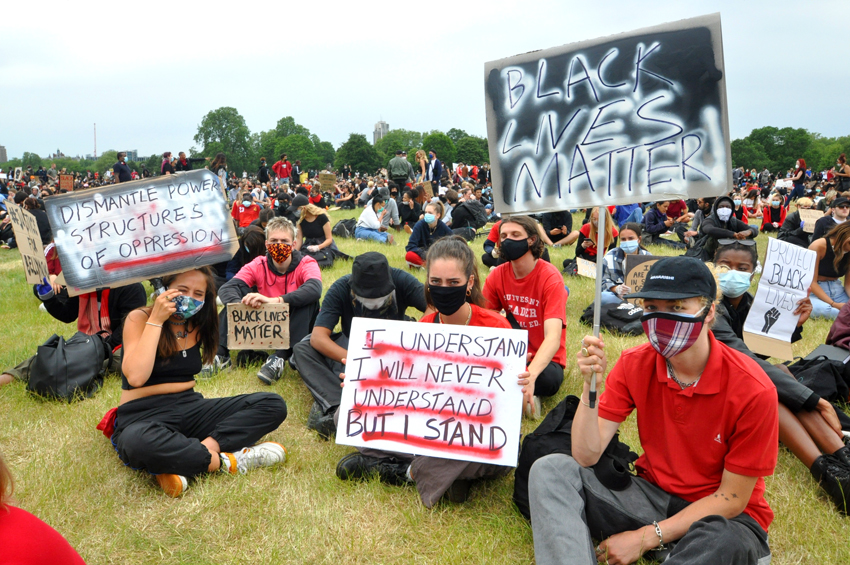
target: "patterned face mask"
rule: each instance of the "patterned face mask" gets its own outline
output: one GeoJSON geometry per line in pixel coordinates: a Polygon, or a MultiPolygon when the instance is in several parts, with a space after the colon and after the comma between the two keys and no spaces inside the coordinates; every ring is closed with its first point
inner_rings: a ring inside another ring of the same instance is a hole
{"type": "Polygon", "coordinates": [[[292,245],[284,243],[273,243],[266,246],[271,257],[276,263],[281,264],[285,262],[291,255],[292,251],[292,245]]]}
{"type": "Polygon", "coordinates": [[[172,299],[177,307],[176,311],[172,316],[178,320],[184,320],[189,318],[196,314],[203,306],[205,302],[188,296],[183,295],[179,295],[172,299]]]}
{"type": "Polygon", "coordinates": [[[668,312],[653,312],[645,314],[641,317],[641,322],[650,344],[658,353],[668,359],[690,348],[696,341],[700,334],[707,313],[702,315],[680,314],[676,314],[668,312]]]}

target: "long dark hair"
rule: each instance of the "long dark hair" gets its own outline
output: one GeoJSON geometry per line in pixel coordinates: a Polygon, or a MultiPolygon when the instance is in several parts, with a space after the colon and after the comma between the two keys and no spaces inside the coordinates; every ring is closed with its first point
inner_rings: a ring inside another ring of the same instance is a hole
{"type": "MultiPolygon", "coordinates": [[[[468,280],[470,276],[474,276],[473,285],[466,298],[467,302],[480,307],[485,307],[485,301],[481,289],[480,279],[476,257],[466,240],[459,236],[451,236],[442,238],[433,244],[427,252],[425,265],[426,273],[430,272],[431,263],[436,260],[443,259],[453,259],[457,261],[468,280]]],[[[430,295],[426,274],[425,296],[427,305],[436,310],[430,295]]]]}
{"type": "MultiPolygon", "coordinates": [[[[206,284],[206,289],[204,299],[204,307],[196,314],[186,321],[186,331],[191,333],[195,328],[199,329],[198,337],[202,350],[202,360],[205,365],[213,362],[218,349],[219,333],[219,321],[216,303],[216,286],[212,271],[210,267],[205,266],[197,269],[204,277],[206,284]]],[[[174,332],[162,330],[160,334],[160,338],[157,347],[157,357],[166,358],[174,355],[181,350],[174,332]]],[[[168,288],[181,273],[161,277],[163,285],[168,288]]]]}
{"type": "Polygon", "coordinates": [[[641,241],[642,237],[642,225],[638,223],[634,222],[629,222],[620,227],[620,234],[622,234],[622,231],[627,230],[633,231],[637,236],[640,249],[646,250],[641,241]]]}
{"type": "Polygon", "coordinates": [[[834,252],[834,259],[833,264],[837,272],[840,272],[841,265],[846,254],[844,250],[844,246],[850,239],[850,222],[845,222],[832,228],[827,234],[834,252]]]}
{"type": "Polygon", "coordinates": [[[226,169],[227,165],[225,153],[217,153],[213,161],[210,166],[210,168],[213,172],[217,173],[218,169],[222,167],[226,169]]]}

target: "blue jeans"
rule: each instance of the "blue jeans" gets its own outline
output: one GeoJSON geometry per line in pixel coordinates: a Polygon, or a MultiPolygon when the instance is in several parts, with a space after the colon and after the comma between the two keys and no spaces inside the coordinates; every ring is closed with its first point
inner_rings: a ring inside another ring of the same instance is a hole
{"type": "MultiPolygon", "coordinates": [[[[850,298],[846,292],[845,288],[840,280],[816,282],[832,301],[838,303],[844,303],[850,301],[850,298]]],[[[810,299],[812,303],[813,309],[811,317],[821,317],[835,319],[839,313],[839,309],[833,307],[828,303],[821,300],[812,293],[810,299]]]]}
{"type": "Polygon", "coordinates": [[[643,222],[643,218],[644,214],[639,206],[634,209],[624,221],[619,224],[620,228],[627,223],[632,222],[640,224],[644,223],[643,222]]]}
{"type": "Polygon", "coordinates": [[[601,291],[600,305],[617,304],[624,301],[616,294],[610,291],[601,291]]]}
{"type": "Polygon", "coordinates": [[[374,229],[357,226],[355,230],[355,237],[358,239],[369,239],[381,242],[382,243],[386,243],[388,239],[389,235],[387,232],[383,232],[374,229]]]}

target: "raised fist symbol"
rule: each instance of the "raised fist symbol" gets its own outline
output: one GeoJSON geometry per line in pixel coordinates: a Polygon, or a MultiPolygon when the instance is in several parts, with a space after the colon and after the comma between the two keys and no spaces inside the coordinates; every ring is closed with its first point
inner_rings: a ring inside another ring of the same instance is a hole
{"type": "Polygon", "coordinates": [[[780,312],[774,306],[764,314],[765,323],[761,331],[764,333],[769,333],[770,329],[780,317],[780,312]]]}

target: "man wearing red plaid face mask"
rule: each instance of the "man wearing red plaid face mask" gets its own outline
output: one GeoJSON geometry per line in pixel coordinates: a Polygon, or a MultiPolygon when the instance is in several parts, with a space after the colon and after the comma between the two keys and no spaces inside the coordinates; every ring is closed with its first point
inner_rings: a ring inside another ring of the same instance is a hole
{"type": "MultiPolygon", "coordinates": [[[[266,303],[288,303],[290,310],[290,343],[295,344],[312,331],[313,322],[318,312],[322,287],[320,270],[317,262],[312,257],[302,254],[294,248],[295,228],[287,218],[277,217],[268,222],[265,229],[267,254],[257,257],[245,266],[218,291],[223,304],[240,303],[257,308],[266,303]]],[[[203,369],[202,374],[210,376],[231,364],[227,347],[228,319],[224,308],[219,315],[220,340],[215,362],[203,369]]],[[[272,384],[280,378],[286,360],[291,357],[291,349],[275,351],[256,374],[263,383],[272,384]]]]}
{"type": "Polygon", "coordinates": [[[709,328],[715,319],[716,282],[705,264],[695,258],[673,257],[660,260],[650,268],[644,288],[626,298],[642,298],[645,313],[642,319],[649,343],[623,352],[608,377],[598,405],[590,400],[590,381],[595,378],[600,389],[607,364],[603,340],[586,335],[577,357],[585,388],[572,425],[572,455],[554,454],[536,460],[529,475],[529,493],[536,563],[632,564],[648,551],[668,553],[666,564],[758,564],[770,562],[767,531],[774,515],[763,496],[765,487],[762,477],[772,474],[777,460],[778,418],[776,389],[756,362],[716,340],[709,328]],[[635,410],[643,454],[636,462],[637,476],[615,486],[604,475],[592,469],[624,420],[635,410]]]}

